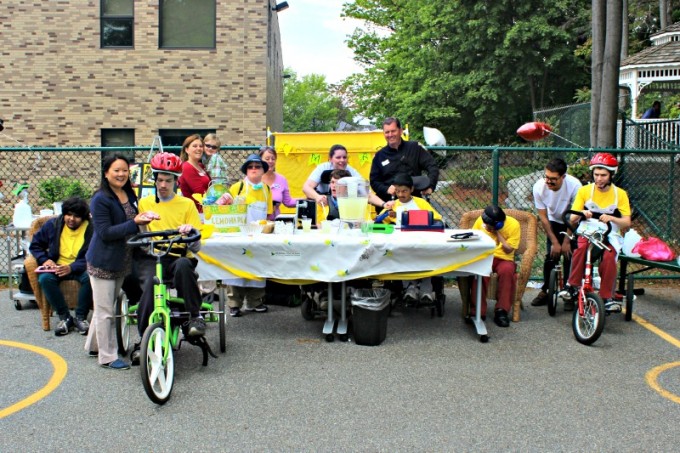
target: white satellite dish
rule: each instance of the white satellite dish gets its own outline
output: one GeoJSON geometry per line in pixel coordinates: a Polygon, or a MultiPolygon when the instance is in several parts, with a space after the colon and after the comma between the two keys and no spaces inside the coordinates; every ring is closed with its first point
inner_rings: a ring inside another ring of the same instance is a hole
{"type": "Polygon", "coordinates": [[[446,140],[443,134],[439,130],[435,128],[423,127],[423,133],[425,142],[429,146],[446,146],[446,140]]]}

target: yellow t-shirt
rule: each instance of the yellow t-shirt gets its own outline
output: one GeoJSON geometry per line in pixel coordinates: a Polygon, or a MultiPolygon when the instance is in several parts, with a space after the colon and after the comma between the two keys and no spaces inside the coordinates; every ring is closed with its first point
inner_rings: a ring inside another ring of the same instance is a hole
{"type": "MultiPolygon", "coordinates": [[[[176,195],[169,201],[165,202],[156,203],[154,194],[143,198],[139,202],[139,212],[152,211],[160,215],[160,220],[154,220],[148,224],[148,231],[158,231],[178,228],[180,225],[189,224],[198,230],[201,230],[201,221],[194,202],[188,198],[176,195]]],[[[187,249],[186,257],[190,258],[194,255],[187,249]]],[[[173,247],[186,247],[186,244],[178,244],[173,247]]]]}
{"type": "MultiPolygon", "coordinates": [[[[503,228],[501,228],[500,232],[510,246],[515,250],[519,247],[521,236],[521,227],[519,222],[515,219],[507,215],[503,228]]],[[[502,243],[498,242],[494,252],[494,257],[510,261],[514,261],[514,251],[510,253],[505,253],[503,250],[502,243]]],[[[495,235],[488,232],[483,226],[483,222],[480,216],[475,222],[472,228],[473,229],[482,231],[495,241],[496,239],[495,235]]]]}
{"type": "Polygon", "coordinates": [[[265,202],[267,206],[266,209],[266,214],[268,215],[273,213],[273,202],[271,190],[268,185],[263,183],[262,189],[256,190],[249,186],[248,182],[242,180],[235,183],[229,188],[229,192],[235,200],[237,196],[241,196],[245,197],[245,204],[248,205],[255,202],[265,202]]]}
{"type": "MultiPolygon", "coordinates": [[[[413,210],[424,210],[433,212],[433,220],[442,220],[442,216],[424,199],[419,197],[412,197],[411,201],[405,204],[402,204],[400,200],[396,200],[392,210],[395,211],[400,207],[401,207],[408,211],[413,210]]],[[[396,218],[388,217],[384,220],[384,223],[396,223],[396,218]]]]}
{"type": "Polygon", "coordinates": [[[593,183],[580,187],[577,193],[571,210],[580,211],[584,210],[586,201],[590,200],[592,193],[592,199],[595,204],[601,208],[606,208],[612,205],[617,201],[617,206],[622,216],[630,216],[631,212],[629,199],[626,191],[613,185],[609,187],[615,188],[616,195],[612,189],[606,192],[602,192],[597,189],[593,190],[593,183]]]}
{"type": "Polygon", "coordinates": [[[81,224],[76,230],[72,230],[65,225],[60,236],[59,251],[59,256],[57,264],[62,265],[70,265],[76,260],[77,256],[85,241],[85,235],[89,222],[85,220],[81,224]]]}

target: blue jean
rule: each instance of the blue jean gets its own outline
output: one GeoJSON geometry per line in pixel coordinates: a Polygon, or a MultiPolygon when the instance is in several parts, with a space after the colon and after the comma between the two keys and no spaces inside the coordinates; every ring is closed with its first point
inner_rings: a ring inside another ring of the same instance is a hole
{"type": "Polygon", "coordinates": [[[86,271],[81,273],[72,273],[64,277],[59,277],[52,273],[41,273],[38,278],[39,284],[47,300],[62,320],[70,316],[69,310],[59,285],[62,281],[69,280],[77,280],[81,285],[78,294],[78,298],[77,305],[75,310],[76,318],[82,319],[86,319],[92,303],[92,292],[89,277],[86,271]]]}

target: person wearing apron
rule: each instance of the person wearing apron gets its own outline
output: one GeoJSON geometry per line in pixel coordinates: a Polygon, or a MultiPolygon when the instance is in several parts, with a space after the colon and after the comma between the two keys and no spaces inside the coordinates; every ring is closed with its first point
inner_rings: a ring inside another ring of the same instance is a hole
{"type": "MultiPolygon", "coordinates": [[[[615,186],[612,181],[618,167],[618,163],[615,157],[608,153],[598,153],[591,158],[590,166],[593,182],[579,189],[571,209],[577,211],[582,211],[588,223],[600,222],[604,224],[611,222],[612,228],[606,242],[610,245],[610,250],[604,250],[599,267],[601,282],[599,293],[605,304],[606,313],[621,312],[621,304],[613,299],[613,294],[616,281],[616,270],[618,254],[622,247],[623,239],[620,231],[631,227],[631,210],[628,196],[625,190],[615,186]],[[593,218],[594,213],[600,213],[599,221],[593,218]]],[[[584,275],[586,250],[588,246],[588,240],[579,236],[577,248],[573,254],[567,289],[571,296],[571,302],[575,301],[577,289],[581,284],[584,275]]],[[[578,216],[572,216],[571,221],[575,222],[578,216]]]]}
{"type": "MultiPolygon", "coordinates": [[[[273,205],[271,189],[261,181],[264,173],[268,171],[268,164],[256,154],[250,154],[241,167],[241,171],[245,174],[245,178],[230,187],[229,192],[234,203],[245,203],[247,207],[246,222],[249,223],[264,220],[273,212],[273,205]]],[[[223,279],[228,286],[227,297],[227,303],[232,317],[240,317],[242,311],[262,313],[268,311],[268,307],[264,304],[265,288],[266,281],[249,280],[241,278],[223,279]]]]}

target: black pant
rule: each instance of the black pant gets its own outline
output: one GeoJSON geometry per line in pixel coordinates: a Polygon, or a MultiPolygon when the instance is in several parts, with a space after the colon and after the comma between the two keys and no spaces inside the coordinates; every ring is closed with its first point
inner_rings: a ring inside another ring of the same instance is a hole
{"type": "MultiPolygon", "coordinates": [[[[547,293],[548,289],[550,275],[552,270],[559,261],[551,258],[552,243],[549,238],[547,238],[546,245],[546,254],[543,268],[544,282],[541,290],[547,293]]],[[[553,233],[562,244],[565,236],[559,233],[568,231],[566,225],[556,222],[550,221],[551,229],[553,233]]],[[[571,259],[565,257],[563,264],[563,274],[565,282],[570,272],[571,259]]],[[[576,246],[576,241],[571,241],[571,251],[575,250],[576,246]]]]}
{"type": "MultiPolygon", "coordinates": [[[[177,288],[178,296],[184,299],[186,309],[190,314],[192,318],[199,315],[202,300],[195,270],[197,261],[183,257],[174,257],[169,255],[162,258],[164,282],[169,282],[171,287],[177,288]]],[[[149,318],[154,309],[154,285],[156,258],[144,257],[136,262],[142,289],[142,294],[137,312],[138,316],[138,328],[141,337],[149,324],[149,318]]]]}

